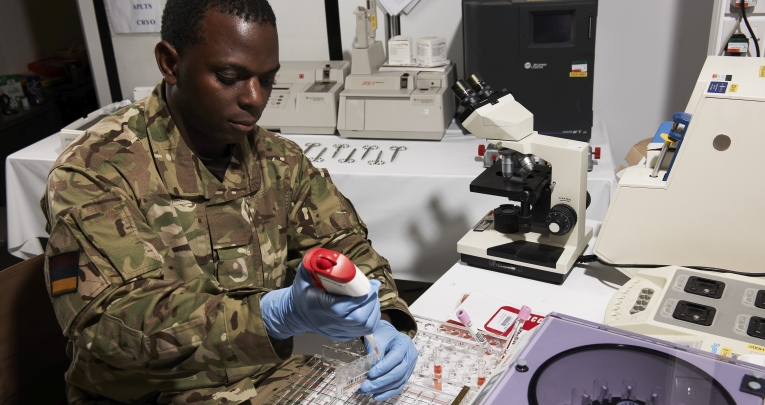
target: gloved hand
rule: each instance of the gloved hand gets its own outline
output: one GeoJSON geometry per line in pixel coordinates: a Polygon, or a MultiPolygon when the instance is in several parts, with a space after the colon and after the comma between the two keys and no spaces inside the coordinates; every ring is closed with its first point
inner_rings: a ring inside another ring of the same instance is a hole
{"type": "Polygon", "coordinates": [[[380,304],[378,298],[379,280],[370,280],[370,291],[366,296],[354,297],[332,295],[314,286],[310,276],[300,263],[294,282],[290,287],[268,292],[260,300],[262,318],[269,336],[281,340],[305,332],[314,332],[332,340],[345,341],[371,333],[380,319],[380,304]]]}
{"type": "MultiPolygon", "coordinates": [[[[363,394],[372,394],[374,400],[382,401],[400,393],[414,370],[419,354],[413,342],[408,335],[400,332],[387,321],[380,320],[374,331],[373,336],[382,356],[378,363],[370,369],[367,380],[363,382],[359,390],[363,394]]],[[[367,353],[372,353],[374,350],[364,338],[367,353]]]]}

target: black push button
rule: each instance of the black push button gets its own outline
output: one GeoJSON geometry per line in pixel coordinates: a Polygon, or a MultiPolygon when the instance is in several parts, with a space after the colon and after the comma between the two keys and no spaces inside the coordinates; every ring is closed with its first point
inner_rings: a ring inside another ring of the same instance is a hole
{"type": "Polygon", "coordinates": [[[765,309],[765,290],[759,290],[756,296],[756,297],[754,305],[759,308],[765,309]]]}
{"type": "Polygon", "coordinates": [[[747,330],[747,335],[761,339],[765,339],[765,318],[757,317],[753,316],[750,320],[747,330]]]}
{"type": "Polygon", "coordinates": [[[725,284],[724,282],[708,279],[692,276],[688,280],[684,289],[685,292],[710,298],[718,299],[722,297],[723,292],[725,288],[725,284]]]}
{"type": "Polygon", "coordinates": [[[710,306],[684,301],[679,301],[673,313],[673,318],[684,321],[704,326],[710,326],[714,319],[716,313],[716,309],[710,306]]]}

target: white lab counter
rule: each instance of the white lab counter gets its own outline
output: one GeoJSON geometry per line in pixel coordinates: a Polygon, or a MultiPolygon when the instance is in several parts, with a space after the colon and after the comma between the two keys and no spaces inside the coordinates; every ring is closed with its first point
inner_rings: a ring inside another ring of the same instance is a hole
{"type": "MultiPolygon", "coordinates": [[[[526,305],[532,308],[534,313],[545,314],[553,311],[595,322],[602,323],[607,305],[615,292],[630,279],[616,269],[592,263],[586,267],[575,267],[565,282],[560,286],[473,267],[457,262],[418,299],[410,307],[412,314],[442,321],[447,320],[465,294],[478,291],[517,306],[526,305]]],[[[601,223],[587,220],[588,225],[592,226],[596,235],[601,223]]],[[[596,240],[594,236],[585,254],[589,254],[596,240]]]]}
{"type": "MultiPolygon", "coordinates": [[[[480,161],[476,160],[478,145],[483,141],[465,134],[453,123],[442,141],[403,141],[360,139],[342,139],[335,135],[285,135],[302,147],[311,142],[322,143],[309,151],[308,156],[313,158],[326,146],[327,150],[322,156],[324,162],[315,162],[316,166],[327,168],[340,191],[350,199],[366,224],[375,249],[390,261],[395,277],[399,279],[434,282],[459,259],[455,243],[487,212],[506,201],[502,198],[468,192],[470,182],[484,170],[480,161]],[[390,146],[406,146],[408,150],[400,151],[392,163],[390,146]],[[354,163],[339,163],[338,159],[346,157],[355,146],[354,163]],[[373,159],[382,151],[383,165],[370,165],[366,162],[373,159]],[[378,146],[361,161],[364,145],[378,146]],[[349,144],[333,158],[334,144],[349,144]]],[[[10,253],[22,258],[30,258],[42,252],[38,239],[47,237],[44,218],[39,207],[39,200],[44,190],[48,172],[61,151],[58,133],[9,156],[6,162],[8,206],[8,245],[10,253]]],[[[605,121],[596,113],[591,145],[601,147],[601,157],[588,177],[588,188],[593,202],[587,212],[588,218],[603,220],[616,184],[613,161],[605,121]]]]}

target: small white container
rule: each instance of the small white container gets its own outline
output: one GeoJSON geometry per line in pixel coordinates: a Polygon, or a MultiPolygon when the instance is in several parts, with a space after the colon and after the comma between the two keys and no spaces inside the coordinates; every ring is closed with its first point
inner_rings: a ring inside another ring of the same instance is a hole
{"type": "Polygon", "coordinates": [[[443,37],[426,36],[417,40],[417,63],[425,65],[435,65],[443,63],[447,60],[447,54],[446,39],[443,37]]]}
{"type": "Polygon", "coordinates": [[[406,36],[394,36],[388,40],[388,65],[410,65],[414,63],[413,52],[413,44],[412,37],[406,36]]]}

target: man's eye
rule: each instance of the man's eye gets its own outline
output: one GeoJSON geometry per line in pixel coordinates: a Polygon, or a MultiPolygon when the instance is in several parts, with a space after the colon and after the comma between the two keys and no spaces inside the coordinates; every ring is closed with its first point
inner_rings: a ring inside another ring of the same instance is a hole
{"type": "Polygon", "coordinates": [[[261,83],[268,86],[272,86],[276,84],[276,80],[274,79],[260,79],[261,83]]]}
{"type": "Polygon", "coordinates": [[[229,76],[221,74],[216,74],[218,81],[224,84],[229,85],[233,84],[237,82],[238,78],[234,76],[229,76]]]}

